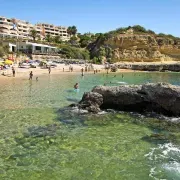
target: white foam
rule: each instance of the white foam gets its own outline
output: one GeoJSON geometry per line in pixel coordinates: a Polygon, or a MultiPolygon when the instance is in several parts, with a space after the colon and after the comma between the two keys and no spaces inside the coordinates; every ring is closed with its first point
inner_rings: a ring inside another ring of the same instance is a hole
{"type": "Polygon", "coordinates": [[[174,173],[179,174],[180,177],[180,163],[176,162],[172,162],[168,164],[164,164],[163,167],[165,169],[174,173]]]}
{"type": "Polygon", "coordinates": [[[171,152],[174,153],[180,153],[180,149],[172,144],[173,143],[167,143],[163,145],[161,145],[158,147],[164,151],[161,152],[165,155],[169,155],[167,154],[171,152]]]}
{"type": "Polygon", "coordinates": [[[145,158],[146,156],[150,161],[155,162],[156,162],[156,165],[150,169],[150,171],[149,176],[156,180],[159,178],[155,177],[159,170],[158,170],[159,168],[163,170],[164,168],[164,170],[172,175],[174,175],[174,177],[176,177],[180,179],[180,165],[179,158],[176,157],[180,157],[180,147],[176,146],[171,143],[165,143],[167,144],[160,145],[156,148],[151,148],[151,150],[149,153],[145,154],[145,158]],[[168,160],[168,164],[167,162],[168,160]]]}
{"type": "Polygon", "coordinates": [[[116,83],[120,84],[129,84],[127,83],[122,81],[120,81],[116,83]]]}

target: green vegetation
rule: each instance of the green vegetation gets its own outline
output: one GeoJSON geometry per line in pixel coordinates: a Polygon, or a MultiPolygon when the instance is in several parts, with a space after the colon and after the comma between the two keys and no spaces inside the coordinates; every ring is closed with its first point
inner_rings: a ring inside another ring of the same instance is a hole
{"type": "Polygon", "coordinates": [[[66,45],[61,45],[60,48],[61,49],[60,52],[63,56],[64,54],[64,57],[71,59],[84,59],[89,60],[90,58],[89,53],[90,52],[85,49],[77,48],[72,46],[66,45]]]}
{"type": "MultiPolygon", "coordinates": [[[[153,30],[147,29],[142,26],[138,25],[133,25],[135,26],[122,27],[115,29],[117,30],[110,31],[106,33],[99,33],[93,34],[89,32],[84,34],[78,33],[77,26],[69,26],[67,30],[69,35],[70,39],[69,41],[62,41],[62,36],[51,36],[50,34],[46,34],[45,38],[42,40],[39,35],[35,29],[31,30],[30,34],[33,40],[31,41],[35,42],[60,47],[60,54],[65,57],[68,58],[92,59],[94,63],[101,63],[103,59],[109,62],[114,62],[113,55],[114,48],[113,44],[109,44],[108,41],[120,34],[122,35],[122,43],[124,34],[133,34],[137,35],[141,34],[154,36],[152,39],[150,36],[148,43],[152,43],[151,42],[154,37],[159,46],[166,45],[166,44],[174,46],[180,44],[180,38],[174,36],[170,34],[166,34],[162,33],[156,34],[153,30]]],[[[125,49],[129,49],[133,46],[137,46],[136,40],[130,44],[126,42],[122,45],[124,46],[119,48],[125,49]]],[[[9,42],[16,43],[17,39],[15,38],[5,38],[9,42]]],[[[138,48],[144,49],[149,47],[144,46],[143,42],[138,44],[138,48]]],[[[174,53],[179,55],[179,50],[177,50],[178,52],[174,53]]],[[[163,54],[167,54],[163,50],[163,54]]],[[[150,49],[153,50],[154,46],[150,49]]],[[[1,49],[1,55],[3,50],[1,49]]]]}
{"type": "Polygon", "coordinates": [[[1,42],[0,44],[0,57],[4,57],[3,56],[8,54],[9,52],[9,47],[7,46],[3,46],[1,42]]]}
{"type": "Polygon", "coordinates": [[[69,26],[67,30],[67,31],[70,36],[72,35],[76,35],[77,31],[77,30],[76,26],[69,26]]]}
{"type": "Polygon", "coordinates": [[[30,32],[30,36],[32,37],[34,42],[35,42],[37,37],[38,37],[38,32],[34,29],[33,28],[30,32]]]}

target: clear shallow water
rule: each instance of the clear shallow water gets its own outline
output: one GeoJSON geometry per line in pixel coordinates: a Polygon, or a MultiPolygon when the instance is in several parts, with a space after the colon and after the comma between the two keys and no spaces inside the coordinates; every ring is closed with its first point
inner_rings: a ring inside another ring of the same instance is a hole
{"type": "Polygon", "coordinates": [[[124,73],[124,79],[121,73],[114,76],[115,74],[104,75],[102,74],[81,76],[77,75],[55,75],[39,77],[39,82],[34,81],[30,82],[25,79],[22,82],[17,79],[9,80],[0,86],[0,125],[1,129],[0,134],[0,179],[15,179],[19,180],[30,179],[34,180],[43,179],[58,179],[122,179],[143,179],[180,179],[180,139],[179,126],[167,123],[163,123],[156,119],[125,113],[121,113],[89,116],[79,116],[63,113],[63,107],[80,100],[85,91],[90,91],[93,86],[106,83],[108,85],[118,85],[119,82],[125,82],[129,84],[139,84],[149,82],[167,82],[178,85],[180,84],[180,73],[124,73]],[[72,87],[76,82],[80,82],[80,93],[74,92],[72,87]]]}

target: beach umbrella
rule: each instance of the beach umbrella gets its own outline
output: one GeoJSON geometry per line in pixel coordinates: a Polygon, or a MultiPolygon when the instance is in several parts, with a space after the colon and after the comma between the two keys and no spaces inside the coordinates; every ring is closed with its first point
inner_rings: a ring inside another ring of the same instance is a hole
{"type": "Polygon", "coordinates": [[[9,60],[5,60],[4,64],[5,63],[7,65],[12,65],[13,63],[13,61],[9,60]]]}

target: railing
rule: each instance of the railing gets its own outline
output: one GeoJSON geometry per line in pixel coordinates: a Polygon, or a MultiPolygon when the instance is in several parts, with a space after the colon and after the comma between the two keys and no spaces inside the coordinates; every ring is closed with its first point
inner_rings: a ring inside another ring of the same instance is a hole
{"type": "Polygon", "coordinates": [[[58,55],[58,53],[56,52],[44,52],[40,50],[36,50],[32,52],[32,54],[41,55],[58,55]]]}

